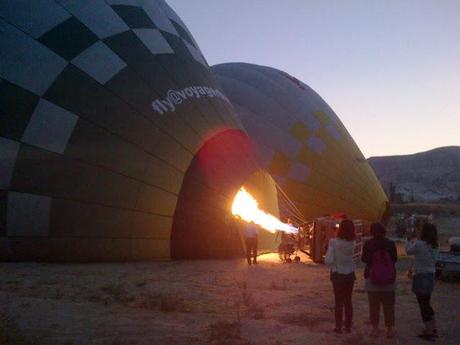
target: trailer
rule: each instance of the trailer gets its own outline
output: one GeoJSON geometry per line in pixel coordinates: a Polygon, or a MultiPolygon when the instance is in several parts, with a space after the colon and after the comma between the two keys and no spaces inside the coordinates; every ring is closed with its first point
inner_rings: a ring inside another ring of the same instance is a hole
{"type": "MultiPolygon", "coordinates": [[[[336,236],[337,229],[342,219],[333,217],[320,217],[308,223],[303,224],[299,229],[299,250],[311,257],[312,261],[319,263],[323,263],[327,248],[330,239],[336,236]]],[[[355,227],[355,235],[356,233],[355,245],[353,255],[355,260],[359,260],[362,252],[363,242],[363,237],[366,232],[365,229],[365,223],[360,220],[353,220],[355,227]]]]}

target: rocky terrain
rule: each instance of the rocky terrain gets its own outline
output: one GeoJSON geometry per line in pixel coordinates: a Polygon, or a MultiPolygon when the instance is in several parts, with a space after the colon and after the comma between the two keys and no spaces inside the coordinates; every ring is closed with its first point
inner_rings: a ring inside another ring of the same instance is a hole
{"type": "Polygon", "coordinates": [[[373,157],[368,159],[369,164],[371,165],[390,199],[394,202],[453,202],[460,201],[460,146],[449,146],[415,154],[395,156],[373,157]]]}

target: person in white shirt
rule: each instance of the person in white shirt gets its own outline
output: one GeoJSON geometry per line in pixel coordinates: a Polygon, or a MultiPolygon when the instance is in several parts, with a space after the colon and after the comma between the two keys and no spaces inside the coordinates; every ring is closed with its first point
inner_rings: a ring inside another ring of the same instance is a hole
{"type": "Polygon", "coordinates": [[[325,258],[325,263],[331,268],[331,279],[333,287],[335,300],[335,327],[334,332],[341,333],[343,324],[346,333],[350,333],[353,319],[352,293],[355,279],[355,263],[353,257],[353,252],[355,244],[355,231],[354,224],[351,220],[345,219],[340,223],[337,235],[337,238],[330,239],[325,258]],[[345,319],[343,323],[343,314],[345,314],[345,319]]]}
{"type": "Polygon", "coordinates": [[[257,264],[257,255],[258,239],[258,235],[259,227],[256,223],[250,222],[245,226],[244,233],[246,248],[246,254],[248,265],[252,265],[250,263],[257,264]],[[253,261],[251,263],[251,259],[252,257],[253,261]]]}
{"type": "Polygon", "coordinates": [[[409,232],[412,232],[410,233],[415,234],[416,230],[417,220],[416,216],[413,213],[408,219],[408,224],[409,232]]]}
{"type": "Polygon", "coordinates": [[[420,311],[425,327],[424,331],[418,336],[427,340],[432,340],[437,337],[437,332],[435,318],[435,314],[430,302],[434,286],[435,266],[439,246],[436,226],[427,222],[423,227],[421,232],[420,239],[415,239],[413,234],[409,234],[408,241],[406,244],[406,254],[415,256],[415,261],[414,265],[415,273],[413,277],[412,290],[416,296],[420,309],[420,311]]]}

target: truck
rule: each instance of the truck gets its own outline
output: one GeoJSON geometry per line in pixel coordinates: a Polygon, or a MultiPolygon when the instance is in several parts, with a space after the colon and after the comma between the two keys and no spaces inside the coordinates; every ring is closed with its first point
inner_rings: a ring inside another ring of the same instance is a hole
{"type": "Polygon", "coordinates": [[[444,273],[449,273],[460,274],[460,237],[451,237],[449,240],[450,247],[448,251],[441,251],[439,252],[435,267],[436,267],[436,278],[441,278],[444,273]]]}

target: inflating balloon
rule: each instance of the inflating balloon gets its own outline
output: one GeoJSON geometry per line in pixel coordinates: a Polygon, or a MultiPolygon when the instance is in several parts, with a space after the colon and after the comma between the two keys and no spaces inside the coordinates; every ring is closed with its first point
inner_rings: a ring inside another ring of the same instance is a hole
{"type": "Polygon", "coordinates": [[[272,68],[250,64],[238,63],[230,63],[213,66],[213,71],[231,102],[249,135],[256,145],[258,158],[261,164],[273,177],[306,218],[312,218],[334,213],[343,213],[350,217],[370,221],[380,220],[386,210],[387,198],[375,175],[353,139],[335,113],[321,97],[307,85],[285,72],[272,68]]]}

